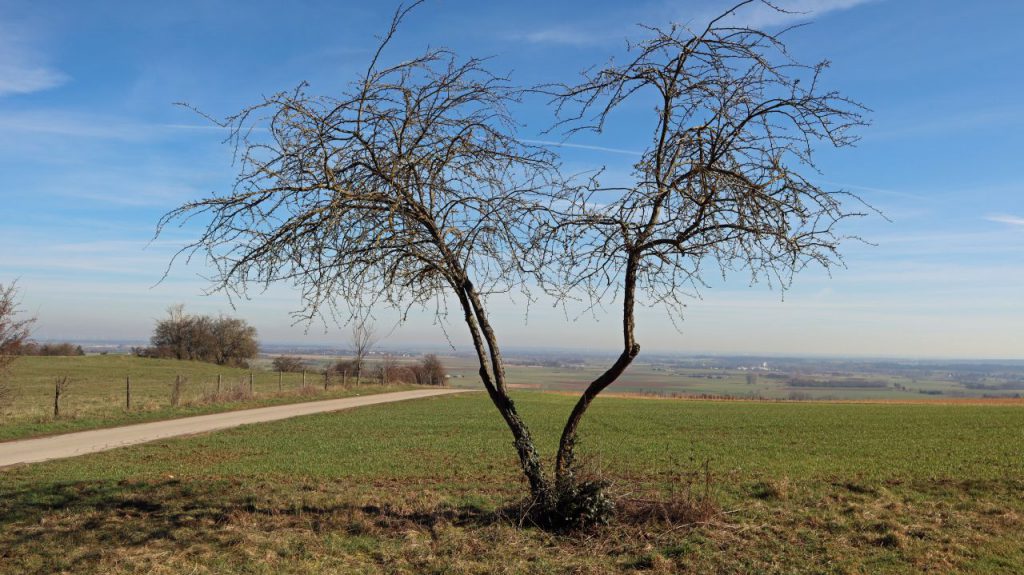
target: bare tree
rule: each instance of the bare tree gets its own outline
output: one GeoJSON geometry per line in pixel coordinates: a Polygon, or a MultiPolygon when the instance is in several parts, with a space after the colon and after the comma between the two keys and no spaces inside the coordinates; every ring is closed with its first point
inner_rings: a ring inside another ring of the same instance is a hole
{"type": "Polygon", "coordinates": [[[31,334],[31,327],[36,319],[32,317],[19,317],[20,311],[17,283],[13,282],[6,285],[0,284],[0,410],[12,401],[14,393],[8,381],[10,365],[19,357],[31,334]]]}
{"type": "Polygon", "coordinates": [[[168,317],[157,322],[151,341],[151,347],[136,350],[137,355],[152,357],[211,362],[220,365],[228,365],[246,367],[251,359],[258,355],[259,347],[256,329],[243,320],[224,316],[216,317],[185,314],[183,305],[176,305],[168,308],[168,317]]]}
{"type": "Polygon", "coordinates": [[[402,377],[395,377],[400,375],[398,372],[401,367],[395,357],[392,354],[388,353],[382,356],[378,362],[376,371],[378,380],[381,385],[385,385],[402,381],[402,377]]]}
{"type": "Polygon", "coordinates": [[[67,395],[71,385],[71,380],[67,375],[55,378],[53,410],[53,418],[57,420],[60,416],[61,398],[67,395]]]}
{"type": "Polygon", "coordinates": [[[307,95],[305,86],[273,96],[218,123],[228,128],[239,157],[240,173],[231,193],[189,203],[163,217],[158,228],[201,214],[208,223],[201,238],[184,251],[188,258],[202,253],[218,271],[215,287],[244,297],[248,287],[288,281],[302,290],[304,306],[299,318],[341,313],[335,304],[344,304],[354,318],[366,317],[372,307],[385,304],[405,312],[414,305],[430,306],[443,319],[448,299],[453,295],[472,339],[484,387],[512,433],[521,465],[534,496],[543,497],[549,490],[532,437],[508,394],[501,352],[487,312],[488,295],[527,288],[526,276],[540,267],[528,263],[538,225],[548,214],[544,207],[562,186],[552,153],[517,140],[508,108],[522,93],[502,77],[488,72],[480,59],[463,60],[447,50],[436,49],[391,67],[380,64],[380,57],[409,8],[400,8],[364,74],[339,98],[307,95]]]}
{"type": "Polygon", "coordinates": [[[634,169],[632,185],[620,188],[591,190],[577,196],[553,231],[563,234],[565,282],[559,286],[561,296],[583,289],[593,305],[615,299],[622,304],[622,351],[617,360],[585,389],[563,429],[556,461],[557,483],[570,483],[578,425],[592,401],[627,369],[641,349],[635,335],[635,306],[638,298],[668,306],[671,317],[681,317],[685,296],[705,286],[704,276],[739,270],[747,273],[752,283],[763,280],[786,290],[794,274],[813,262],[826,268],[841,263],[838,247],[845,238],[836,231],[837,223],[863,213],[848,207],[850,201],[865,206],[847,192],[826,190],[807,178],[816,171],[812,156],[815,145],[848,146],[854,141],[848,130],[864,124],[861,106],[836,92],[823,89],[818,81],[828,62],[808,66],[792,60],[782,39],[786,32],[772,33],[728,23],[734,12],[758,0],[746,0],[694,33],[682,26],[647,29],[651,37],[631,47],[631,60],[588,71],[579,84],[549,86],[568,134],[583,130],[600,131],[622,105],[651,104],[655,111],[647,127],[633,122],[632,127],[648,130],[650,142],[634,169]]]}
{"type": "Polygon", "coordinates": [[[842,147],[850,142],[845,129],[861,123],[858,105],[817,86],[822,66],[805,67],[790,60],[779,35],[724,24],[720,18],[695,35],[682,28],[650,29],[653,37],[637,45],[633,61],[596,70],[578,85],[550,87],[570,131],[597,128],[624,102],[650,94],[659,107],[652,123],[652,144],[636,166],[635,185],[613,190],[576,190],[561,177],[553,154],[518,140],[508,108],[522,93],[474,59],[461,60],[447,50],[434,50],[389,68],[378,63],[407,10],[400,8],[364,75],[339,97],[309,96],[305,85],[270,97],[218,123],[228,129],[241,166],[234,188],[227,194],[191,202],[163,216],[158,229],[200,215],[207,223],[201,238],[183,251],[185,258],[203,254],[218,271],[214,287],[244,297],[250,287],[288,281],[303,291],[301,318],[340,313],[342,303],[353,318],[364,318],[378,304],[405,312],[415,305],[431,306],[440,318],[446,316],[446,297],[455,297],[476,352],[482,383],[508,427],[541,522],[557,527],[597,520],[608,508],[598,485],[575,482],[572,456],[579,422],[595,397],[625,371],[640,350],[633,331],[637,294],[679,310],[684,290],[701,286],[705,266],[743,270],[786,286],[791,275],[812,261],[828,266],[838,261],[836,223],[849,216],[841,194],[821,190],[801,174],[811,168],[811,146],[820,139],[842,147]],[[618,360],[584,392],[563,429],[553,479],[546,475],[530,433],[508,394],[501,351],[486,308],[489,295],[528,289],[533,280],[565,298],[584,291],[596,305],[617,294],[621,298],[623,351],[618,360]],[[594,201],[595,192],[613,196],[594,201]]]}
{"type": "Polygon", "coordinates": [[[415,367],[416,383],[423,385],[431,385],[442,386],[446,385],[447,370],[439,358],[434,354],[427,354],[423,358],[420,364],[415,367]]]}
{"type": "Polygon", "coordinates": [[[362,371],[367,357],[377,342],[374,325],[364,320],[359,320],[353,324],[350,341],[353,358],[351,363],[353,368],[357,384],[359,383],[362,371]]]}

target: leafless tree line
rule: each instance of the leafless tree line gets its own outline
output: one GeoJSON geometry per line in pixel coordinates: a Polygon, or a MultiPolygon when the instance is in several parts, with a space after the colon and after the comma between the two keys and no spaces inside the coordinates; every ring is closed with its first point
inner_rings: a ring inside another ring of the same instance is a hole
{"type": "Polygon", "coordinates": [[[194,315],[185,313],[183,304],[168,308],[168,317],[157,322],[150,347],[134,350],[137,356],[211,362],[220,365],[247,367],[248,361],[256,357],[259,351],[256,329],[243,320],[237,318],[194,315]]]}

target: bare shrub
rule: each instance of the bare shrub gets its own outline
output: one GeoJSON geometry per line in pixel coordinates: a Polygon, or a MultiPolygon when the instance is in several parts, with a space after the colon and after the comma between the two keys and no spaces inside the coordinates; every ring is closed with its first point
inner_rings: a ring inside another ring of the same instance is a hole
{"type": "Polygon", "coordinates": [[[16,283],[6,285],[0,284],[0,412],[13,402],[14,391],[9,382],[9,367],[17,358],[31,333],[31,326],[36,318],[19,318],[20,305],[16,283]]]}
{"type": "Polygon", "coordinates": [[[281,355],[274,359],[272,364],[275,371],[291,373],[296,373],[301,372],[304,368],[301,358],[293,356],[281,355]]]}
{"type": "Polygon", "coordinates": [[[226,403],[248,401],[253,399],[254,395],[246,384],[239,383],[233,387],[221,391],[205,392],[200,400],[202,404],[209,404],[226,403]]]}
{"type": "Polygon", "coordinates": [[[332,377],[340,378],[344,384],[348,384],[355,377],[356,371],[356,362],[352,360],[339,360],[329,367],[328,369],[332,377]]]}
{"type": "Polygon", "coordinates": [[[296,392],[297,395],[306,397],[311,396],[315,396],[320,394],[320,390],[315,386],[307,384],[298,388],[296,392]]]}
{"type": "Polygon", "coordinates": [[[707,461],[699,469],[683,474],[667,498],[633,498],[625,497],[616,502],[619,520],[626,523],[633,523],[641,525],[660,524],[674,527],[695,526],[709,522],[721,513],[721,508],[715,496],[715,481],[707,461]]]}
{"type": "Polygon", "coordinates": [[[19,355],[28,356],[59,356],[63,357],[84,356],[85,353],[82,347],[68,342],[58,343],[50,343],[40,344],[36,342],[28,342],[21,347],[19,355]]]}
{"type": "Polygon", "coordinates": [[[151,347],[133,349],[138,356],[158,358],[202,361],[247,368],[249,360],[255,358],[259,350],[256,329],[240,319],[223,316],[217,318],[185,314],[183,305],[176,305],[168,308],[168,317],[158,322],[151,340],[151,347]]]}
{"type": "Polygon", "coordinates": [[[447,371],[440,359],[434,354],[427,354],[423,359],[414,369],[416,377],[416,383],[423,385],[431,385],[442,386],[446,384],[447,371]]]}

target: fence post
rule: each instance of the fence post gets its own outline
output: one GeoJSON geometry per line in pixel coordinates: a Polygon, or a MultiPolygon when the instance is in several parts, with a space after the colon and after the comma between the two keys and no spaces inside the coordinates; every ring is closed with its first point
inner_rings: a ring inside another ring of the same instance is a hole
{"type": "Polygon", "coordinates": [[[175,381],[172,388],[171,399],[170,403],[172,407],[178,407],[180,403],[180,397],[182,381],[181,374],[176,375],[175,381]]]}
{"type": "Polygon", "coordinates": [[[328,391],[329,379],[329,371],[325,370],[324,375],[324,391],[328,391]]]}
{"type": "Polygon", "coordinates": [[[279,371],[279,393],[283,391],[283,371],[279,371]]]}
{"type": "Polygon", "coordinates": [[[126,375],[126,411],[130,411],[131,402],[130,379],[130,375],[126,375]]]}
{"type": "Polygon", "coordinates": [[[253,374],[253,373],[254,372],[250,371],[249,384],[250,382],[250,391],[251,395],[254,391],[253,374]]]}
{"type": "Polygon", "coordinates": [[[217,391],[218,395],[221,391],[222,375],[218,373],[217,378],[217,391]]]}
{"type": "Polygon", "coordinates": [[[306,386],[306,372],[304,369],[302,372],[302,387],[305,388],[306,386]]]}

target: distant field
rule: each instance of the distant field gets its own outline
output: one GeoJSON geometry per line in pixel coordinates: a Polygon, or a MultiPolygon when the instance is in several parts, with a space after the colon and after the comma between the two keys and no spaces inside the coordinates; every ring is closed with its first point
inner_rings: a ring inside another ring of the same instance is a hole
{"type": "MultiPolygon", "coordinates": [[[[336,377],[325,392],[323,375],[310,371],[305,377],[307,388],[303,390],[303,376],[300,372],[279,374],[262,368],[259,363],[251,370],[223,367],[207,363],[139,358],[125,355],[96,355],[81,357],[22,357],[15,362],[8,381],[15,393],[12,406],[0,412],[0,441],[18,438],[160,419],[305,400],[330,398],[386,390],[375,384],[343,388],[336,377]],[[61,418],[53,419],[54,380],[67,375],[71,384],[61,400],[61,418]],[[179,375],[184,383],[178,407],[171,406],[172,386],[179,375]],[[220,377],[220,391],[226,395],[235,387],[241,391],[235,400],[215,397],[220,377]],[[131,408],[126,407],[126,380],[131,377],[131,408]],[[252,375],[252,396],[248,395],[252,375]]],[[[406,386],[387,386],[387,391],[410,388],[406,386]]]]}
{"type": "MultiPolygon", "coordinates": [[[[607,478],[626,510],[651,502],[669,516],[706,493],[715,513],[697,522],[625,513],[618,522],[593,534],[560,536],[515,527],[495,511],[524,493],[507,432],[485,394],[469,394],[309,417],[0,471],[0,573],[624,573],[1018,573],[1024,571],[1024,498],[1024,408],[1009,406],[889,405],[598,399],[582,431],[584,458],[607,478]]],[[[566,396],[521,391],[515,397],[546,453],[552,453],[559,428],[574,399],[566,396]]]]}
{"type": "MultiPolygon", "coordinates": [[[[970,397],[1022,397],[1024,389],[970,389],[940,372],[914,378],[899,374],[825,373],[806,373],[794,374],[771,371],[709,368],[687,368],[647,361],[641,356],[608,391],[615,393],[645,394],[665,396],[723,396],[754,399],[841,400],[885,399],[906,400],[970,397]]],[[[591,359],[569,367],[553,367],[513,364],[506,367],[509,384],[523,388],[580,392],[610,364],[591,359]]],[[[451,381],[454,386],[478,386],[477,368],[469,358],[445,358],[456,378],[451,381]]]]}

